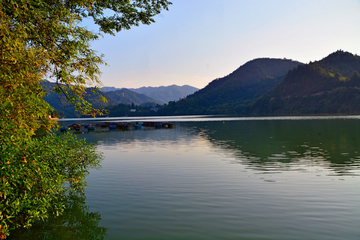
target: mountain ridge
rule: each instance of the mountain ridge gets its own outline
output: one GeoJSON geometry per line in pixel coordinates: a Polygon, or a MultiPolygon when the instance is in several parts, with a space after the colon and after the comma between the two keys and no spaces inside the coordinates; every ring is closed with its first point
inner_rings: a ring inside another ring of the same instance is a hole
{"type": "Polygon", "coordinates": [[[125,88],[121,88],[123,89],[113,91],[109,91],[105,93],[107,96],[119,103],[127,104],[131,104],[140,105],[145,102],[153,102],[158,103],[156,100],[146,95],[138,93],[135,92],[125,88]]]}
{"type": "Polygon", "coordinates": [[[302,63],[288,59],[259,58],[250,61],[241,66],[225,77],[216,79],[209,83],[206,87],[183,99],[178,102],[169,102],[169,105],[159,111],[164,114],[235,114],[237,108],[242,107],[271,89],[279,83],[288,71],[296,67],[302,63]]]}
{"type": "Polygon", "coordinates": [[[360,113],[360,57],[351,53],[338,50],[322,59],[308,64],[300,65],[295,69],[288,72],[283,82],[277,85],[273,91],[267,96],[262,96],[246,109],[245,114],[259,115],[318,114],[338,114],[351,113],[355,114],[360,113]]]}
{"type": "MultiPolygon", "coordinates": [[[[212,81],[204,88],[196,91],[186,97],[182,97],[179,101],[173,100],[162,106],[156,105],[156,98],[150,98],[129,89],[124,89],[113,91],[100,91],[102,95],[110,100],[106,107],[115,113],[117,107],[127,109],[126,104],[134,104],[139,107],[139,114],[165,115],[214,114],[233,114],[247,116],[282,115],[323,114],[360,114],[360,57],[351,53],[338,50],[320,60],[305,64],[289,59],[259,58],[247,62],[226,76],[212,81]],[[135,94],[137,100],[125,98],[126,94],[131,95],[135,94]],[[151,112],[150,106],[158,108],[158,112],[151,112]]],[[[136,90],[149,93],[155,92],[161,96],[162,87],[143,87],[136,90]]],[[[105,106],[95,100],[96,96],[92,96],[91,103],[98,107],[105,106]]],[[[174,84],[167,87],[177,87],[174,84]]],[[[109,90],[115,87],[108,87],[109,90]]]]}
{"type": "MultiPolygon", "coordinates": [[[[199,90],[198,88],[193,87],[189,85],[184,85],[180,86],[173,84],[172,85],[166,86],[153,87],[149,86],[148,87],[132,88],[127,88],[128,90],[141,94],[148,96],[153,99],[160,104],[164,104],[169,102],[170,101],[175,101],[185,97],[199,90]]],[[[113,91],[122,89],[124,88],[106,87],[106,86],[101,89],[105,92],[113,91]]]]}
{"type": "MultiPolygon", "coordinates": [[[[119,104],[130,105],[134,104],[140,106],[144,105],[153,106],[159,104],[157,101],[145,95],[137,93],[127,89],[123,89],[115,91],[111,91],[107,92],[99,91],[98,93],[94,93],[90,90],[93,88],[87,88],[86,91],[85,98],[88,102],[92,104],[94,108],[102,109],[106,109],[119,104]],[[101,99],[101,95],[107,99],[107,102],[103,102],[101,99]]],[[[43,99],[51,105],[55,110],[57,112],[63,116],[64,115],[67,117],[79,117],[82,115],[74,111],[74,107],[66,101],[65,97],[58,94],[51,90],[55,87],[55,83],[50,82],[46,80],[42,83],[44,90],[47,94],[43,99]]]]}

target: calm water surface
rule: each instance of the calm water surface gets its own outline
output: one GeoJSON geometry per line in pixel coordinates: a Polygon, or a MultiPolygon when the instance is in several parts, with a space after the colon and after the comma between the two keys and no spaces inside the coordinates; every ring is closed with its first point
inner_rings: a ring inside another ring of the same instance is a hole
{"type": "Polygon", "coordinates": [[[76,228],[77,234],[72,234],[75,228],[68,228],[68,219],[54,225],[62,223],[65,229],[56,235],[50,231],[56,229],[50,224],[49,228],[36,227],[26,235],[40,237],[33,232],[42,231],[41,236],[57,236],[52,239],[254,239],[360,239],[360,119],[356,117],[341,117],[309,118],[229,118],[183,118],[168,120],[176,123],[174,129],[168,129],[92,133],[79,135],[97,144],[99,149],[105,156],[101,170],[93,170],[87,178],[88,186],[82,200],[82,206],[73,209],[83,220],[72,224],[82,227],[76,228]]]}

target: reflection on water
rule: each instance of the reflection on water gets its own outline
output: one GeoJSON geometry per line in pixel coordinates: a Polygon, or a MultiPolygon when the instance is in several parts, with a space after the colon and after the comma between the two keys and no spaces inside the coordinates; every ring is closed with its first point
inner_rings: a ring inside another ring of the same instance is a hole
{"type": "Polygon", "coordinates": [[[31,229],[20,229],[13,231],[8,239],[11,240],[22,240],[26,239],[41,240],[47,240],[51,239],[56,240],[103,240],[108,228],[98,226],[102,216],[97,212],[90,212],[88,207],[85,203],[86,196],[81,193],[73,193],[68,196],[65,201],[66,208],[64,212],[61,216],[57,217],[54,216],[50,217],[44,221],[36,221],[33,225],[31,229]]]}
{"type": "Polygon", "coordinates": [[[292,120],[230,121],[217,119],[208,121],[176,122],[174,129],[146,131],[124,131],[83,135],[88,139],[98,143],[106,158],[101,171],[93,171],[88,179],[87,200],[92,209],[101,212],[103,217],[102,224],[109,228],[106,240],[115,239],[360,239],[360,231],[359,152],[359,120],[355,119],[292,120]]]}
{"type": "MultiPolygon", "coordinates": [[[[105,159],[102,163],[103,167],[100,171],[93,170],[87,178],[86,204],[91,207],[87,211],[101,213],[101,220],[95,216],[86,228],[88,232],[94,231],[93,237],[87,235],[82,239],[101,239],[105,230],[100,231],[99,225],[109,228],[105,240],[120,239],[340,239],[360,240],[360,146],[360,120],[356,118],[328,118],[326,119],[301,119],[297,118],[253,119],[205,118],[187,120],[174,118],[174,129],[169,129],[92,133],[79,135],[98,144],[98,149],[104,152],[105,159]]],[[[67,235],[78,230],[63,231],[59,228],[60,235],[67,235]]],[[[36,239],[46,239],[42,236],[36,239]]]]}
{"type": "Polygon", "coordinates": [[[355,175],[360,165],[360,121],[356,119],[333,119],[329,117],[318,119],[300,119],[293,117],[287,117],[281,121],[277,116],[275,121],[271,118],[256,118],[256,121],[235,121],[230,118],[219,118],[209,122],[212,118],[206,118],[208,121],[199,121],[205,118],[199,118],[195,121],[177,123],[176,128],[171,130],[130,131],[110,133],[106,132],[99,134],[85,134],[84,137],[109,149],[116,148],[121,144],[131,148],[137,144],[133,144],[140,141],[144,144],[160,141],[169,146],[176,145],[181,141],[196,143],[200,139],[207,141],[216,149],[226,150],[226,153],[236,158],[232,162],[246,165],[251,169],[262,171],[285,171],[301,170],[301,166],[317,166],[332,170],[335,175],[355,175]]]}
{"type": "Polygon", "coordinates": [[[238,163],[248,165],[249,168],[261,171],[298,170],[305,166],[318,166],[323,168],[332,170],[334,175],[357,175],[360,164],[360,123],[358,120],[341,120],[321,121],[317,120],[309,121],[252,121],[246,122],[242,121],[232,122],[207,122],[205,126],[198,123],[192,123],[194,129],[197,134],[210,141],[215,146],[223,149],[227,149],[236,156],[238,163]]]}

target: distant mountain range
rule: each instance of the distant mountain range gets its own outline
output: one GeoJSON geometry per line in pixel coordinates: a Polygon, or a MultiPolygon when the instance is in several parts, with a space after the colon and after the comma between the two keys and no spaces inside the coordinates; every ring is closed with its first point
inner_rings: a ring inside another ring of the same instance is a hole
{"type": "MultiPolygon", "coordinates": [[[[117,89],[113,87],[104,87],[100,94],[106,97],[109,102],[105,104],[98,101],[97,96],[89,94],[89,100],[96,107],[110,109],[110,116],[125,115],[130,111],[130,106],[139,110],[135,114],[152,115],[209,114],[233,114],[246,116],[273,115],[331,114],[360,114],[360,56],[339,50],[318,61],[307,64],[287,59],[281,59],[261,58],[252,60],[246,63],[227,76],[214,80],[201,90],[186,85],[181,87],[174,85],[166,87],[144,87],[136,89],[117,89]],[[154,107],[157,103],[158,112],[151,111],[149,107],[154,107]]],[[[62,111],[62,106],[55,102],[56,98],[52,93],[45,98],[52,106],[62,111]]]]}
{"type": "MultiPolygon", "coordinates": [[[[126,89],[136,93],[145,95],[151,98],[153,99],[147,101],[150,102],[152,101],[162,105],[166,104],[170,101],[176,101],[181,99],[199,90],[200,89],[187,85],[179,86],[175,85],[172,85],[168,86],[152,87],[130,88],[126,89]]],[[[106,87],[102,87],[102,90],[107,93],[111,92],[112,91],[118,91],[123,89],[125,88],[106,87]]],[[[125,103],[126,101],[122,102],[125,103]]]]}
{"type": "Polygon", "coordinates": [[[149,103],[147,102],[156,103],[154,104],[161,104],[154,99],[144,94],[138,93],[135,92],[125,88],[117,90],[113,91],[110,91],[103,93],[105,95],[107,99],[111,99],[117,103],[127,104],[131,104],[140,105],[144,103],[149,103]]]}
{"type": "MultiPolygon", "coordinates": [[[[101,92],[99,94],[105,97],[109,101],[106,103],[100,101],[100,97],[91,93],[90,89],[87,90],[87,99],[94,107],[103,109],[104,108],[109,108],[113,109],[113,107],[119,104],[153,107],[157,105],[162,105],[176,99],[178,100],[185,97],[193,93],[199,89],[188,85],[180,86],[172,85],[165,87],[164,86],[158,87],[144,87],[136,89],[132,89],[109,87],[103,87],[101,92]]],[[[57,94],[51,91],[56,85],[46,80],[43,84],[47,91],[48,95],[44,99],[53,107],[57,110],[64,113],[66,117],[79,117],[80,115],[74,112],[74,108],[69,104],[68,104],[64,98],[59,98],[57,94]]]]}

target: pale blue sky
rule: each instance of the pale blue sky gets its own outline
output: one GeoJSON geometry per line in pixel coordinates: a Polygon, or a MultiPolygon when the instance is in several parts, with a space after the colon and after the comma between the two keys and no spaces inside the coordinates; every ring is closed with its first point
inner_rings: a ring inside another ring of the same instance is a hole
{"type": "Polygon", "coordinates": [[[156,17],[156,24],[134,27],[130,30],[121,32],[114,36],[107,35],[99,40],[92,43],[92,47],[99,53],[103,53],[109,66],[102,66],[101,80],[104,86],[110,86],[130,88],[136,88],[144,86],[166,86],[174,84],[181,85],[187,84],[200,88],[204,87],[213,80],[227,75],[248,61],[261,57],[293,59],[306,63],[320,59],[339,49],[360,55],[360,0],[173,0],[169,10],[156,17]]]}

